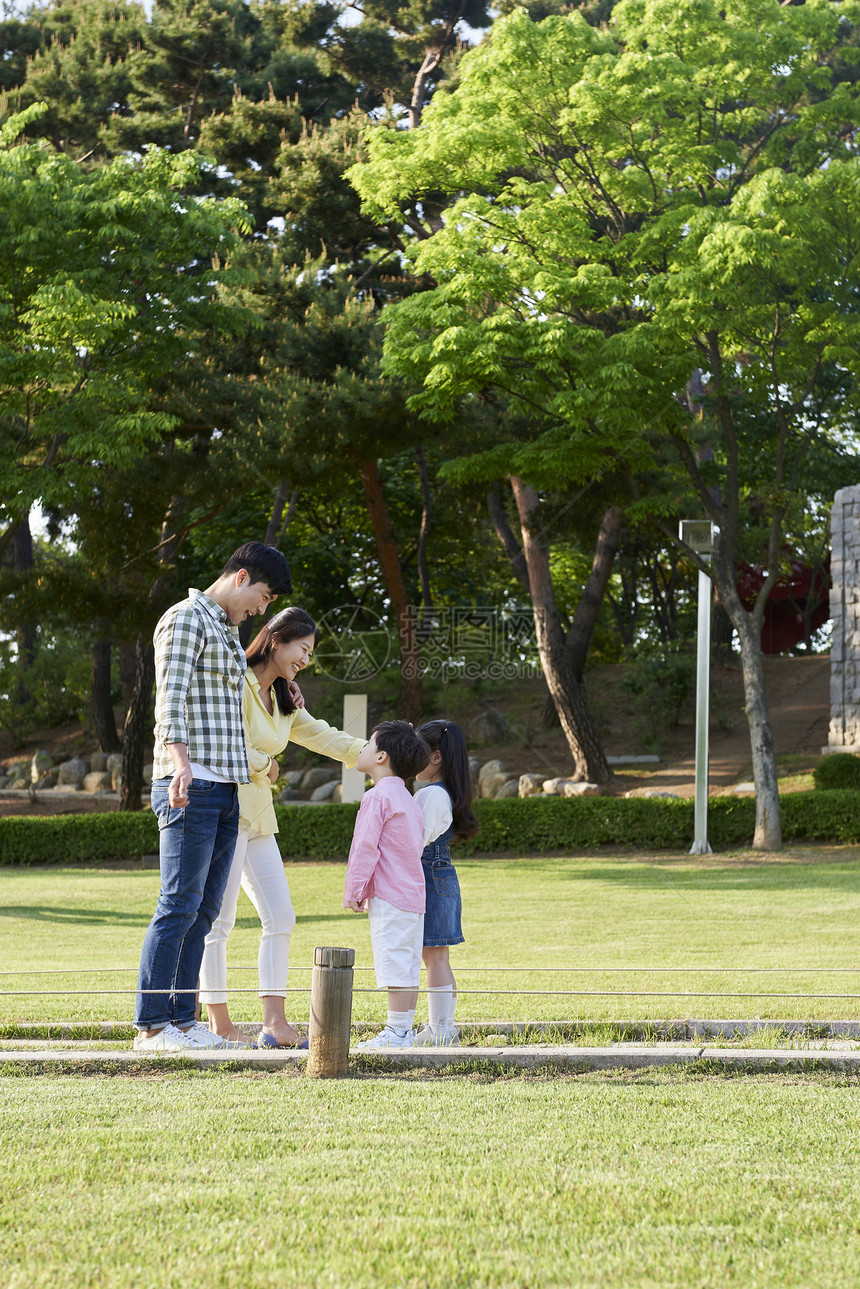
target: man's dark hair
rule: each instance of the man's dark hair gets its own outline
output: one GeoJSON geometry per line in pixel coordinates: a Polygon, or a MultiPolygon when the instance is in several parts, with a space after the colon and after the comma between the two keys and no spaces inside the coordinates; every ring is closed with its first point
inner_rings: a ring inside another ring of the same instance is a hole
{"type": "Polygon", "coordinates": [[[289,566],[283,554],[275,548],[256,541],[247,543],[237,549],[228,560],[221,572],[221,576],[238,572],[243,569],[248,572],[252,583],[265,583],[273,595],[287,595],[293,593],[289,566]]]}
{"type": "Polygon", "coordinates": [[[415,732],[413,728],[408,722],[400,720],[381,722],[371,732],[375,736],[377,749],[388,754],[391,767],[398,776],[405,779],[413,777],[427,766],[430,758],[430,751],[427,745],[415,732]]]}

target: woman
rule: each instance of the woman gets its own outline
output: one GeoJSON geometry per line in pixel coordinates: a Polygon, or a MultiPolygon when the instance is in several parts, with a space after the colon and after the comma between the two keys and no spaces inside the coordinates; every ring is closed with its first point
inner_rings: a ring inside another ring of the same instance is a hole
{"type": "Polygon", "coordinates": [[[290,938],[295,921],[286,875],[275,835],[278,831],[271,791],[280,771],[275,758],[291,741],[353,767],[365,742],[315,719],[294,703],[288,686],[311,659],[318,637],[316,622],[303,610],[292,606],[273,616],[246,650],[248,667],[243,692],[244,728],[251,783],[239,785],[240,824],[236,850],[220,913],[206,939],[200,978],[200,1001],[206,1003],[210,1030],[228,1040],[239,1043],[252,1041],[231,1021],[227,1003],[226,942],[234,925],[240,884],[261,917],[262,929],[258,962],[260,995],[263,1009],[263,1026],[257,1045],[268,1047],[295,1047],[299,1034],[284,1018],[290,938]]]}

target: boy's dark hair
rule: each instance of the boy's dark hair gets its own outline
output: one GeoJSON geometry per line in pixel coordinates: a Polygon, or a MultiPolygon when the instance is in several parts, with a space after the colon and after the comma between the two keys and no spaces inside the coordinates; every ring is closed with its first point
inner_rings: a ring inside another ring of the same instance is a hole
{"type": "Polygon", "coordinates": [[[293,593],[289,566],[282,552],[273,547],[254,541],[240,546],[229,558],[221,572],[220,576],[236,573],[243,569],[248,572],[252,583],[265,583],[273,595],[285,595],[293,593]]]}
{"type": "Polygon", "coordinates": [[[401,720],[393,720],[380,723],[372,731],[372,737],[375,736],[377,749],[387,753],[392,768],[398,776],[405,779],[413,777],[428,765],[430,757],[429,748],[408,722],[401,720]]]}

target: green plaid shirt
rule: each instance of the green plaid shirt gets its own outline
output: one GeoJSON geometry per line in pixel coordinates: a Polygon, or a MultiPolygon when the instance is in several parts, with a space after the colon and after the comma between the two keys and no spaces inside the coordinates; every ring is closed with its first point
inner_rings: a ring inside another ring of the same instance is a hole
{"type": "Polygon", "coordinates": [[[179,743],[187,745],[189,758],[239,784],[249,781],[243,726],[241,699],[246,663],[236,627],[231,624],[224,610],[203,592],[190,588],[187,599],[171,607],[158,622],[154,635],[156,680],[154,778],[172,777],[175,771],[166,744],[179,743]]]}

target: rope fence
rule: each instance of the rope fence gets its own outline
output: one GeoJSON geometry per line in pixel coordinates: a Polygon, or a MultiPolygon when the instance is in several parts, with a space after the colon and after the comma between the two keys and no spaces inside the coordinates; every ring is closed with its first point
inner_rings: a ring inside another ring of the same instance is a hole
{"type": "MultiPolygon", "coordinates": [[[[805,992],[770,990],[671,990],[570,988],[538,989],[477,987],[465,988],[458,983],[456,989],[458,996],[499,997],[593,998],[772,999],[819,1001],[860,1001],[860,992],[805,992]]],[[[708,965],[686,967],[598,966],[542,967],[458,967],[460,979],[479,974],[532,976],[542,974],[563,975],[684,975],[691,976],[713,974],[724,976],[777,975],[860,976],[860,967],[725,967],[708,965]]],[[[50,988],[44,989],[0,988],[0,998],[65,996],[70,997],[131,997],[137,994],[160,995],[195,994],[197,990],[185,989],[138,990],[135,986],[116,988],[50,988]]],[[[73,976],[78,981],[81,977],[137,973],[138,967],[25,969],[0,971],[0,978],[73,976]]],[[[260,993],[257,987],[232,986],[227,990],[228,994],[255,996],[260,993]]],[[[312,990],[309,985],[287,987],[278,993],[308,995],[312,990]]],[[[359,987],[352,991],[357,994],[384,994],[386,989],[359,987]]],[[[228,968],[233,973],[258,971],[255,965],[228,968]]],[[[311,972],[313,965],[291,966],[291,972],[311,972]]],[[[373,966],[354,967],[355,972],[373,972],[373,966]]]]}

